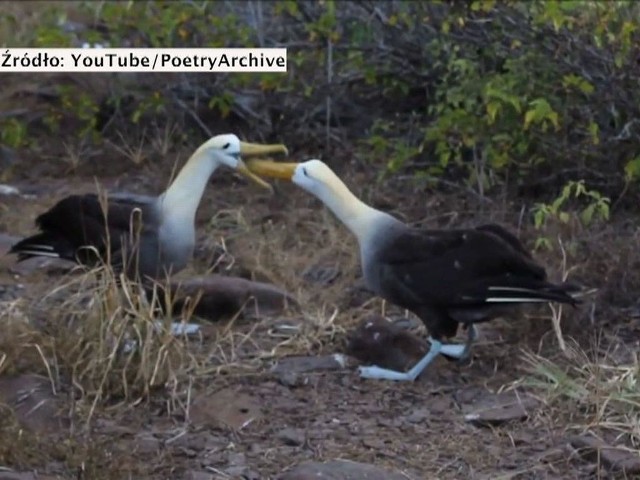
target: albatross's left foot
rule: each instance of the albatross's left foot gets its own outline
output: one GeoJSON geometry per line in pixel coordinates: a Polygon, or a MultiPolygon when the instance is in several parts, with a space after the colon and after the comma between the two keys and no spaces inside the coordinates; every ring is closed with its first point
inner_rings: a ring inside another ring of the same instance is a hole
{"type": "Polygon", "coordinates": [[[364,378],[375,379],[391,380],[402,381],[412,381],[416,379],[412,378],[409,372],[401,372],[380,367],[373,365],[375,366],[360,366],[359,369],[360,377],[364,378]]]}
{"type": "Polygon", "coordinates": [[[463,358],[465,354],[466,350],[466,346],[458,344],[443,344],[440,353],[443,355],[454,358],[459,360],[463,358]]]}
{"type": "Polygon", "coordinates": [[[471,324],[467,327],[468,334],[467,335],[467,340],[464,345],[454,344],[444,344],[441,350],[441,354],[450,359],[455,359],[457,362],[462,363],[466,361],[470,356],[471,349],[473,342],[477,339],[478,335],[475,325],[471,324]]]}

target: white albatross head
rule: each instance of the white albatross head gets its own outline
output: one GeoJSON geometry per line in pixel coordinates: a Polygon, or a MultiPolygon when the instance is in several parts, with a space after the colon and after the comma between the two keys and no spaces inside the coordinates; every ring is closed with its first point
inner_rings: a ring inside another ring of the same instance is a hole
{"type": "Polygon", "coordinates": [[[320,200],[357,236],[361,244],[368,242],[381,222],[397,221],[390,216],[367,205],[356,197],[330,167],[320,160],[313,159],[300,163],[289,163],[260,160],[247,160],[247,166],[250,171],[261,176],[285,179],[294,183],[320,200]]]}
{"type": "Polygon", "coordinates": [[[317,159],[313,159],[300,163],[290,163],[256,159],[247,161],[247,168],[253,173],[257,175],[282,179],[290,181],[294,183],[306,191],[314,195],[326,204],[329,197],[346,189],[346,187],[336,174],[323,162],[317,159]]]}
{"type": "Polygon", "coordinates": [[[267,188],[272,187],[250,171],[245,164],[243,157],[266,155],[280,153],[288,155],[288,151],[285,145],[281,144],[259,144],[249,143],[242,141],[234,134],[223,134],[212,137],[198,148],[197,153],[204,155],[212,162],[216,165],[223,165],[235,170],[259,184],[267,188]]]}

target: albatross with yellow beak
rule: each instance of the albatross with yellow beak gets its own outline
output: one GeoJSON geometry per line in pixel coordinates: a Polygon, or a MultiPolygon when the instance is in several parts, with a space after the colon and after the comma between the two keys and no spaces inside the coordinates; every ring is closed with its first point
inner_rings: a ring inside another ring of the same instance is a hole
{"type": "Polygon", "coordinates": [[[426,230],[411,228],[392,216],[367,205],[356,197],[330,168],[321,161],[313,159],[299,164],[261,161],[248,162],[248,167],[256,174],[290,180],[322,201],[356,237],[359,244],[364,278],[368,288],[381,297],[418,315],[429,331],[431,347],[427,354],[407,372],[400,372],[373,366],[360,367],[361,377],[396,380],[415,380],[438,354],[460,359],[466,358],[477,334],[474,324],[491,320],[519,304],[551,301],[575,305],[579,302],[571,296],[570,287],[548,283],[545,269],[536,263],[514,235],[497,225],[486,225],[473,229],[443,230],[426,230]],[[460,323],[469,330],[466,345],[446,344],[442,343],[445,338],[455,336],[460,323]]]}
{"type": "Polygon", "coordinates": [[[36,223],[41,232],[16,243],[9,251],[18,255],[19,261],[38,256],[60,258],[89,265],[108,260],[116,270],[124,271],[131,277],[158,279],[162,276],[182,270],[191,258],[195,243],[195,215],[210,176],[222,165],[232,168],[266,187],[271,187],[248,170],[241,156],[287,153],[285,145],[261,145],[242,142],[235,134],[223,134],[211,138],[196,150],[164,193],[156,197],[116,193],[107,195],[105,205],[97,194],[73,195],[66,197],[36,219],[36,223]]]}

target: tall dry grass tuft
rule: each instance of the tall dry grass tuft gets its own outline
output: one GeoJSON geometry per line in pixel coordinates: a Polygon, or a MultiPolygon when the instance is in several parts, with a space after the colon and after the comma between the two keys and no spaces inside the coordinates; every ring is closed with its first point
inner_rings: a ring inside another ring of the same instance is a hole
{"type": "Polygon", "coordinates": [[[189,361],[183,342],[171,333],[171,313],[170,308],[165,315],[159,307],[161,301],[167,301],[155,294],[148,300],[139,284],[131,281],[123,275],[116,276],[110,267],[102,266],[57,288],[43,299],[42,309],[53,303],[49,299],[55,295],[63,300],[48,310],[58,321],[48,326],[49,332],[56,338],[55,349],[57,364],[65,366],[69,379],[82,397],[90,401],[93,409],[100,402],[115,400],[137,401],[150,395],[153,390],[176,380],[177,376],[189,361]]]}
{"type": "Polygon", "coordinates": [[[601,340],[594,342],[593,347],[589,353],[573,341],[568,341],[564,357],[556,360],[529,352],[525,353],[524,357],[529,376],[521,382],[540,394],[547,404],[548,410],[564,418],[567,430],[578,432],[590,430],[603,434],[612,442],[633,450],[640,454],[640,363],[637,351],[630,351],[613,353],[614,349],[604,349],[601,340]]]}
{"type": "Polygon", "coordinates": [[[4,334],[0,341],[0,373],[26,371],[47,374],[53,386],[71,385],[78,405],[87,408],[85,417],[88,424],[99,405],[124,402],[135,403],[147,398],[155,391],[178,382],[179,375],[188,369],[192,361],[184,340],[174,335],[171,330],[172,310],[159,308],[162,302],[172,303],[167,291],[160,296],[158,289],[147,299],[140,285],[127,279],[124,275],[116,275],[109,266],[101,266],[80,275],[68,277],[48,293],[27,307],[20,308],[16,305],[13,313],[7,310],[1,316],[4,334]]]}
{"type": "MultiPolygon", "coordinates": [[[[51,399],[72,399],[70,403],[63,401],[59,406],[73,419],[70,426],[44,434],[23,423],[23,419],[15,414],[15,405],[4,405],[0,396],[0,464],[19,469],[51,468],[52,463],[63,461],[65,470],[81,478],[109,479],[122,478],[124,471],[141,473],[150,466],[133,462],[133,453],[118,445],[108,436],[93,433],[89,427],[96,416],[104,417],[105,406],[129,407],[149,397],[155,390],[174,386],[180,373],[188,368],[191,360],[181,339],[173,336],[164,319],[160,325],[155,321],[159,316],[152,305],[159,300],[146,301],[140,295],[135,284],[115,276],[111,270],[102,267],[63,280],[49,293],[29,304],[26,299],[5,303],[0,310],[0,376],[7,378],[20,374],[40,374],[49,378],[51,399]],[[114,464],[112,456],[117,449],[120,461],[114,464]]],[[[4,392],[10,397],[19,392],[4,392]]]]}

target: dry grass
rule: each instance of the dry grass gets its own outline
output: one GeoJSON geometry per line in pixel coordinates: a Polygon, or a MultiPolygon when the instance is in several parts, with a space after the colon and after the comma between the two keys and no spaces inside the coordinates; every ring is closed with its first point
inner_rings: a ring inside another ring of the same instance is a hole
{"type": "Polygon", "coordinates": [[[182,342],[171,335],[168,329],[157,328],[157,309],[141,297],[136,285],[123,278],[117,279],[109,269],[100,268],[92,271],[68,278],[41,298],[28,305],[19,317],[13,312],[5,313],[3,323],[11,334],[3,336],[4,369],[11,372],[24,370],[23,363],[29,363],[32,368],[39,365],[38,371],[45,370],[53,385],[72,384],[80,401],[90,406],[89,419],[98,404],[120,399],[134,402],[149,395],[152,390],[174,381],[180,370],[188,364],[188,356],[182,342]],[[25,361],[25,352],[34,351],[30,356],[40,360],[35,365],[25,361]],[[26,316],[29,321],[20,320],[26,316]]]}
{"type": "Polygon", "coordinates": [[[543,395],[546,404],[565,424],[565,429],[580,432],[588,430],[608,434],[613,443],[640,453],[640,367],[637,352],[628,350],[624,363],[617,360],[599,345],[595,343],[590,354],[573,341],[566,350],[567,358],[563,360],[547,358],[533,353],[526,353],[524,357],[529,367],[530,376],[523,383],[543,395]]]}
{"type": "MultiPolygon", "coordinates": [[[[158,317],[167,326],[172,314],[159,315],[155,304],[142,301],[134,285],[105,269],[67,276],[56,285],[40,285],[44,296],[12,302],[0,319],[6,327],[0,346],[0,373],[37,372],[47,375],[56,390],[70,390],[76,429],[90,435],[85,427],[99,419],[118,419],[134,411],[143,418],[151,409],[160,409],[172,419],[188,418],[194,391],[205,391],[264,377],[264,370],[280,358],[290,355],[341,352],[347,331],[372,311],[401,315],[405,313],[374,298],[350,305],[351,289],[360,271],[354,240],[330,214],[302,193],[284,186],[274,199],[257,190],[250,206],[241,207],[228,186],[212,191],[204,203],[223,207],[201,224],[203,254],[184,275],[214,271],[272,282],[293,294],[301,306],[273,319],[247,307],[244,320],[237,316],[208,330],[207,337],[192,339],[174,337],[165,329],[153,328],[158,317]],[[339,276],[325,284],[308,280],[310,270],[339,267],[339,276]]],[[[522,383],[548,401],[553,424],[562,428],[583,429],[597,426],[620,433],[620,442],[637,449],[638,431],[633,431],[638,410],[638,398],[632,387],[637,377],[637,362],[617,366],[607,357],[585,357],[568,338],[567,359],[546,353],[524,355],[530,369],[522,383]]],[[[40,452],[41,458],[62,458],[68,468],[79,468],[78,451],[90,459],[87,472],[106,462],[96,446],[107,440],[94,434],[87,437],[73,433],[61,450],[44,450],[35,438],[24,437],[21,449],[0,447],[0,463],[31,466],[42,464],[27,452],[40,452]]],[[[139,456],[121,447],[121,466],[105,468],[97,478],[117,478],[117,474],[136,472],[144,478],[139,456]]],[[[432,209],[432,218],[463,210],[450,201],[432,209]]],[[[558,265],[557,276],[562,275],[562,251],[544,253],[545,264],[558,265]]],[[[565,310],[563,322],[570,327],[585,318],[586,313],[565,310]]],[[[355,447],[349,458],[373,461],[372,454],[355,447]]],[[[413,467],[434,457],[430,448],[413,467]]],[[[444,448],[459,441],[455,435],[439,444],[444,448]]],[[[508,326],[519,338],[524,327],[508,326]]],[[[397,411],[403,411],[400,399],[391,400],[397,411]]],[[[478,355],[490,355],[489,349],[478,347],[478,355]]],[[[475,455],[472,449],[464,449],[465,459],[475,455]]],[[[575,258],[570,254],[566,265],[576,264],[575,258]]],[[[3,425],[3,432],[13,432],[11,425],[3,425]]],[[[189,311],[181,313],[186,321],[191,319],[189,311]]],[[[280,457],[271,458],[275,470],[280,457]]],[[[550,331],[550,323],[541,328],[550,331]]]]}
{"type": "MultiPolygon", "coordinates": [[[[1,403],[0,440],[0,464],[19,469],[49,469],[52,461],[63,461],[67,472],[75,472],[76,478],[114,479],[121,478],[123,472],[144,474],[147,468],[143,463],[136,466],[132,453],[111,444],[113,439],[105,435],[91,433],[90,423],[95,415],[104,416],[104,408],[115,401],[130,404],[156,386],[175,377],[174,365],[167,360],[181,351],[175,338],[169,342],[146,326],[146,318],[140,310],[133,311],[123,302],[116,306],[113,299],[114,289],[105,283],[90,286],[96,272],[91,272],[55,288],[53,292],[30,305],[22,300],[5,305],[0,316],[2,331],[0,338],[0,376],[13,379],[17,374],[41,374],[49,379],[49,398],[60,402],[60,417],[70,419],[69,429],[54,431],[32,431],[13,415],[13,408],[1,403]],[[138,333],[142,347],[134,354],[116,356],[116,352],[124,343],[124,330],[138,333]],[[118,454],[119,462],[114,464],[111,457],[118,454]],[[55,295],[64,299],[54,300],[55,295]]],[[[24,391],[26,398],[32,393],[24,391]]]]}

